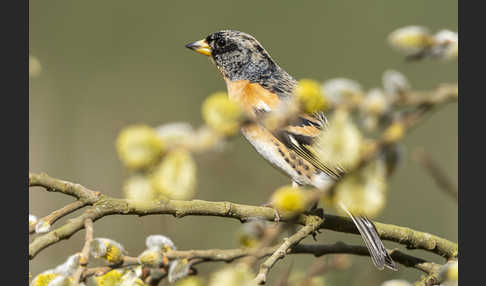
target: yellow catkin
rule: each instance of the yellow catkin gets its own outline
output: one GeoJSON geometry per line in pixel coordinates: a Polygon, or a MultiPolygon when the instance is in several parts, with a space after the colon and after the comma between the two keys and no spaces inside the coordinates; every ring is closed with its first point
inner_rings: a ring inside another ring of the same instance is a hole
{"type": "Polygon", "coordinates": [[[307,113],[312,113],[323,110],[327,109],[329,107],[329,103],[322,93],[320,85],[318,82],[310,79],[300,79],[295,91],[297,98],[301,104],[303,109],[307,113]]]}
{"type": "Polygon", "coordinates": [[[243,116],[243,112],[239,105],[229,100],[227,93],[223,92],[219,92],[212,94],[206,98],[202,105],[202,116],[206,124],[222,135],[229,136],[234,135],[238,132],[243,116]]]}
{"type": "Polygon", "coordinates": [[[291,186],[283,186],[275,191],[272,197],[272,205],[279,210],[284,211],[292,212],[294,213],[301,212],[305,210],[308,202],[307,196],[305,195],[304,191],[298,188],[295,188],[291,186]]]}

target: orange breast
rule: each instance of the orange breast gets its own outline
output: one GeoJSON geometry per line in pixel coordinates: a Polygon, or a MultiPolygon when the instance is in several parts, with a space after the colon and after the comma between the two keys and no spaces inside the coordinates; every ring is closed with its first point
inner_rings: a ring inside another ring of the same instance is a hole
{"type": "Polygon", "coordinates": [[[267,90],[257,83],[250,83],[249,80],[244,80],[234,81],[226,80],[227,88],[230,100],[236,102],[242,106],[250,116],[255,117],[255,109],[259,110],[270,111],[276,107],[280,102],[280,98],[276,94],[271,92],[267,90]]]}

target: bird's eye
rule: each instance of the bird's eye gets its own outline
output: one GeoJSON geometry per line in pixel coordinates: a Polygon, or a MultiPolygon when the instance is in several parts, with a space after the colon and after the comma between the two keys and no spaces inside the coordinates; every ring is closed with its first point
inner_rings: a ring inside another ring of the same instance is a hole
{"type": "Polygon", "coordinates": [[[222,38],[221,38],[217,40],[216,43],[219,47],[222,47],[226,45],[226,40],[222,38]]]}

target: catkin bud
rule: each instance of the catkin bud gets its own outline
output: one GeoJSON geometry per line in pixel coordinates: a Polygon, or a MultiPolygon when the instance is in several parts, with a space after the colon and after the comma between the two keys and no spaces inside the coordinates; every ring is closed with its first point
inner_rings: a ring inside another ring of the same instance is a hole
{"type": "Polygon", "coordinates": [[[126,271],[121,277],[119,286],[147,286],[139,277],[140,273],[139,268],[135,267],[126,271]]]}
{"type": "Polygon", "coordinates": [[[326,81],[322,84],[321,89],[322,91],[333,105],[350,105],[352,106],[360,104],[363,99],[363,91],[361,86],[358,82],[345,78],[334,78],[326,81]]]}
{"type": "Polygon", "coordinates": [[[458,34],[454,32],[447,30],[442,30],[434,35],[434,41],[435,43],[432,49],[432,56],[436,57],[443,60],[448,60],[452,59],[457,58],[458,54],[458,34]]]}
{"type": "Polygon", "coordinates": [[[204,285],[202,279],[198,277],[194,276],[190,276],[190,277],[183,278],[177,281],[175,285],[176,286],[202,286],[204,285]]]}
{"type": "Polygon", "coordinates": [[[35,231],[38,235],[39,234],[50,232],[49,231],[51,227],[51,224],[48,222],[42,219],[40,220],[39,220],[35,226],[35,231]]]}
{"type": "Polygon", "coordinates": [[[30,286],[69,286],[74,285],[74,284],[71,279],[63,275],[56,273],[55,273],[51,270],[49,270],[42,273],[41,273],[34,278],[30,284],[30,286]]]}
{"type": "Polygon", "coordinates": [[[385,95],[381,89],[371,89],[366,95],[363,101],[361,106],[361,110],[366,114],[374,116],[380,116],[389,110],[390,104],[389,98],[385,95]]]}
{"type": "MultiPolygon", "coordinates": [[[[370,217],[376,217],[379,213],[384,208],[386,200],[386,170],[385,163],[381,160],[375,160],[369,164],[356,174],[353,174],[346,177],[337,185],[332,199],[334,203],[341,203],[345,205],[351,213],[363,215],[370,217]]],[[[344,210],[338,209],[338,212],[344,215],[346,214],[344,210]]]]}
{"type": "Polygon", "coordinates": [[[444,282],[441,285],[449,286],[453,286],[458,285],[458,262],[456,261],[450,261],[442,266],[439,270],[439,280],[444,282]]]}
{"type": "Polygon", "coordinates": [[[175,250],[177,249],[171,239],[163,235],[151,235],[146,238],[146,244],[147,248],[158,248],[164,251],[175,250]]]}
{"type": "Polygon", "coordinates": [[[38,220],[36,216],[31,214],[29,214],[29,227],[34,226],[37,224],[38,220]]]}
{"type": "Polygon", "coordinates": [[[227,93],[223,92],[212,93],[208,98],[206,98],[202,105],[202,115],[206,124],[221,134],[227,136],[235,135],[238,131],[243,118],[243,112],[239,105],[229,100],[227,93]]]}
{"type": "Polygon", "coordinates": [[[352,120],[348,110],[339,108],[330,116],[328,127],[326,131],[319,134],[312,149],[314,154],[327,166],[334,170],[346,170],[352,168],[360,160],[360,149],[363,139],[361,132],[352,120]]]}
{"type": "Polygon", "coordinates": [[[119,243],[113,240],[106,238],[97,238],[92,241],[90,248],[90,252],[92,256],[96,258],[100,258],[104,259],[111,264],[118,264],[123,262],[123,258],[126,253],[126,251],[123,246],[119,243]]]}
{"type": "Polygon", "coordinates": [[[178,280],[185,277],[189,274],[191,265],[193,265],[187,260],[189,259],[176,259],[178,260],[173,260],[170,264],[168,275],[168,282],[173,283],[178,280]]]}
{"type": "Polygon", "coordinates": [[[432,46],[434,42],[433,38],[425,27],[419,26],[407,26],[395,30],[389,35],[388,40],[389,44],[393,47],[404,52],[409,55],[418,54],[424,51],[432,46]]]}
{"type": "Polygon", "coordinates": [[[240,244],[245,247],[252,247],[256,246],[259,240],[264,236],[265,230],[268,226],[269,222],[261,218],[257,217],[253,217],[248,219],[245,223],[243,223],[238,234],[240,244]]]}
{"type": "Polygon", "coordinates": [[[114,269],[100,276],[98,276],[94,277],[95,282],[96,280],[97,286],[116,286],[120,285],[122,276],[123,276],[123,271],[119,269],[114,269]]]}
{"type": "Polygon", "coordinates": [[[163,263],[164,259],[164,256],[160,248],[149,248],[141,253],[138,257],[138,260],[141,265],[152,268],[160,267],[163,263]]]}
{"type": "Polygon", "coordinates": [[[405,132],[405,127],[403,123],[398,121],[398,122],[393,123],[386,129],[384,131],[382,135],[382,140],[387,143],[392,143],[396,142],[402,138],[404,136],[405,132]]]}
{"type": "Polygon", "coordinates": [[[208,286],[219,286],[223,285],[234,286],[255,286],[257,285],[254,279],[254,275],[247,265],[240,263],[236,265],[227,266],[216,272],[212,274],[209,281],[208,286]]]}
{"type": "Polygon", "coordinates": [[[146,176],[138,175],[134,175],[126,180],[125,184],[123,186],[124,195],[126,199],[140,205],[149,204],[155,200],[160,199],[157,193],[153,187],[150,179],[146,176]]]}
{"type": "Polygon", "coordinates": [[[389,280],[382,283],[381,286],[411,286],[413,285],[409,282],[405,280],[399,279],[392,279],[394,280],[389,280]]]}
{"type": "Polygon", "coordinates": [[[277,210],[290,212],[296,214],[305,211],[308,205],[309,201],[308,197],[302,189],[296,187],[288,186],[283,186],[276,190],[272,195],[271,200],[272,204],[277,210]]]}
{"type": "Polygon", "coordinates": [[[69,276],[73,275],[78,268],[80,264],[80,259],[81,257],[80,253],[75,253],[77,254],[72,255],[62,264],[58,266],[54,269],[54,272],[65,276],[69,276]]]}
{"type": "Polygon", "coordinates": [[[196,181],[196,165],[190,153],[184,149],[176,149],[171,151],[164,157],[162,161],[157,167],[152,175],[152,185],[156,191],[162,195],[171,199],[185,200],[193,198],[195,193],[196,181]]]}
{"type": "Polygon", "coordinates": [[[406,93],[410,90],[410,85],[406,77],[401,73],[395,70],[386,70],[383,75],[382,79],[384,90],[388,97],[392,101],[397,100],[398,98],[406,93]]]}
{"type": "Polygon", "coordinates": [[[116,141],[116,148],[121,161],[128,168],[136,169],[149,167],[158,161],[163,151],[164,146],[161,140],[159,140],[157,133],[153,128],[145,125],[135,125],[124,128],[120,133],[116,141]]]}
{"type": "Polygon", "coordinates": [[[188,144],[191,139],[194,135],[194,130],[190,124],[185,122],[173,122],[175,123],[170,123],[162,125],[156,128],[156,131],[160,140],[165,143],[168,147],[188,144]]]}
{"type": "Polygon", "coordinates": [[[295,91],[297,98],[301,105],[304,112],[308,113],[312,113],[326,109],[330,106],[327,99],[322,92],[320,86],[318,82],[310,79],[302,79],[298,81],[298,84],[295,91]]]}

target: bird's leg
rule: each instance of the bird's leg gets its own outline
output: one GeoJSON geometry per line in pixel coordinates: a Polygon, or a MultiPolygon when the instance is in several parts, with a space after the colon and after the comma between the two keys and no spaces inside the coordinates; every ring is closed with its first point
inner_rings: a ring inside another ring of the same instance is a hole
{"type": "MultiPolygon", "coordinates": [[[[264,207],[268,207],[273,209],[274,211],[275,216],[274,220],[276,223],[280,222],[281,217],[280,216],[277,209],[270,203],[269,202],[262,205],[264,207]]],[[[299,187],[300,185],[296,182],[292,180],[292,186],[295,187],[299,187]]]]}
{"type": "MultiPolygon", "coordinates": [[[[317,216],[323,219],[324,219],[324,212],[323,208],[318,208],[318,202],[315,202],[309,210],[305,212],[306,214],[313,215],[317,216]]],[[[320,230],[318,229],[316,229],[313,233],[312,231],[312,236],[315,241],[317,241],[316,237],[319,232],[320,234],[320,230]]]]}
{"type": "Polygon", "coordinates": [[[268,207],[273,209],[275,216],[274,221],[277,223],[279,223],[281,218],[279,214],[277,209],[274,207],[273,206],[270,202],[268,202],[262,205],[264,207],[268,207]]]}
{"type": "MultiPolygon", "coordinates": [[[[315,201],[309,211],[304,212],[304,214],[313,215],[317,216],[323,219],[324,219],[324,212],[323,208],[318,208],[318,200],[316,203],[315,201]]],[[[312,232],[312,236],[315,241],[317,241],[316,237],[318,233],[320,233],[319,229],[316,229],[316,230],[312,232]]],[[[293,179],[292,182],[292,186],[295,187],[300,187],[301,185],[295,181],[293,179]]]]}
{"type": "Polygon", "coordinates": [[[322,208],[318,208],[318,202],[315,202],[309,210],[304,213],[311,215],[315,215],[321,218],[324,218],[324,209],[322,208]]]}

